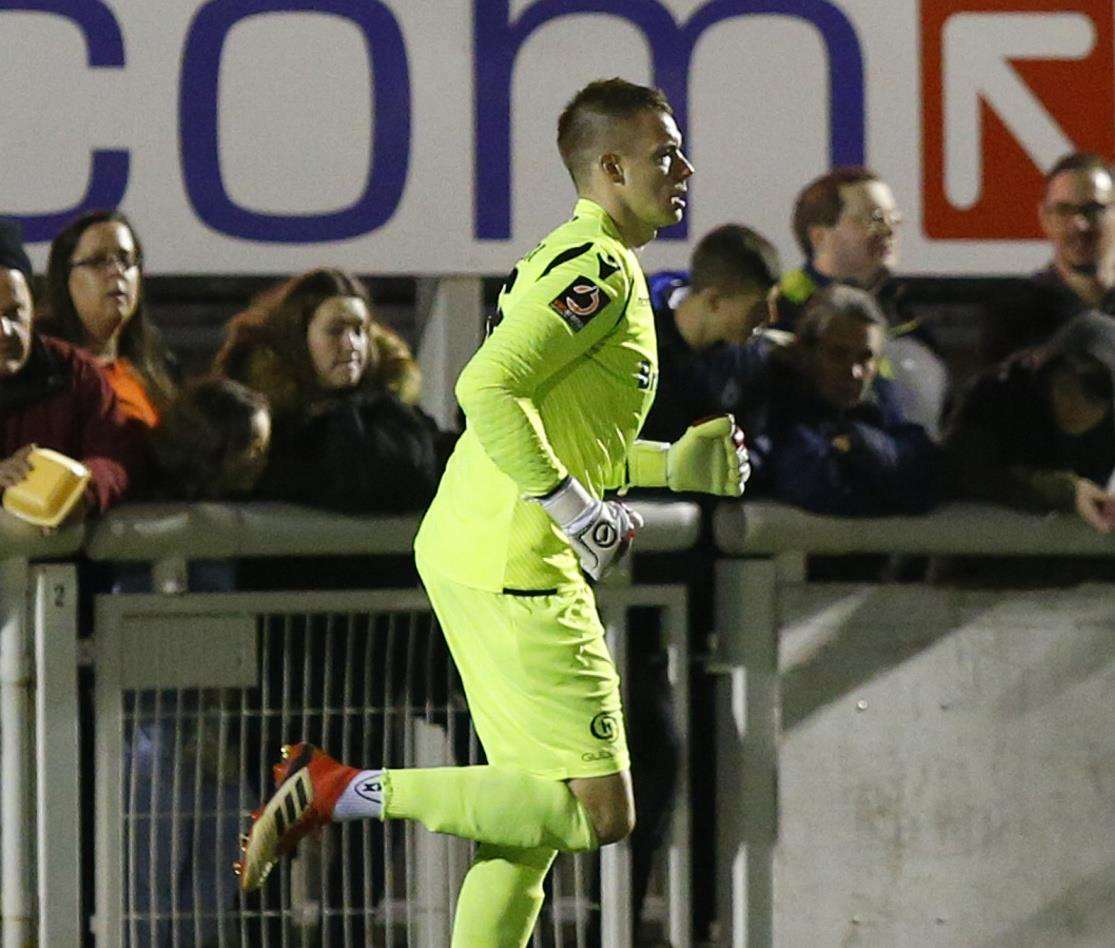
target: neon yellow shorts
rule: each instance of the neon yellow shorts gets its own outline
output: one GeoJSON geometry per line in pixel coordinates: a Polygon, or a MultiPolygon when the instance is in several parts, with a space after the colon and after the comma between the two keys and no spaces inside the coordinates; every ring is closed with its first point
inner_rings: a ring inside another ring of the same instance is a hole
{"type": "Polygon", "coordinates": [[[624,771],[630,768],[621,704],[619,677],[607,648],[593,595],[587,583],[564,587],[556,595],[506,595],[475,589],[448,579],[418,562],[420,574],[464,684],[471,716],[489,762],[552,779],[600,776],[624,771]]]}

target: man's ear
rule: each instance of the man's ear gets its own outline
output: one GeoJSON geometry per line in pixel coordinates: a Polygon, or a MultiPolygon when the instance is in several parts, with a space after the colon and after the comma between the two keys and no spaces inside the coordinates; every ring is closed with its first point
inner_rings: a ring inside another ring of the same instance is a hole
{"type": "Polygon", "coordinates": [[[606,176],[615,184],[621,185],[625,183],[625,178],[622,161],[619,155],[611,152],[607,152],[602,155],[600,159],[600,165],[606,176]]]}
{"type": "Polygon", "coordinates": [[[1038,219],[1043,232],[1047,239],[1052,239],[1053,235],[1053,230],[1050,219],[1051,215],[1047,208],[1044,198],[1038,204],[1037,209],[1038,219]]]}

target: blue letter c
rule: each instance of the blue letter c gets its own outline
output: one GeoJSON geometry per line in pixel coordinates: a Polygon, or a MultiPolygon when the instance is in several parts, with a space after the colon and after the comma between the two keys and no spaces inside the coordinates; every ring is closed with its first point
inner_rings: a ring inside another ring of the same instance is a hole
{"type": "Polygon", "coordinates": [[[179,105],[180,142],[185,188],[194,210],[207,225],[224,234],[243,239],[277,243],[336,242],[367,233],[389,221],[401,200],[408,167],[410,136],[410,90],[408,64],[401,31],[392,13],[379,0],[212,0],[200,9],[192,23],[184,52],[179,105]],[[328,13],[351,20],[361,28],[375,75],[373,105],[374,129],[370,167],[363,195],[350,207],[325,214],[278,215],[249,210],[230,200],[221,172],[218,136],[218,78],[223,44],[233,25],[250,16],[278,12],[328,13]]]}
{"type": "MultiPolygon", "coordinates": [[[[29,242],[49,241],[73,218],[93,209],[115,209],[124,198],[129,176],[129,152],[122,150],[99,149],[91,151],[91,170],[86,194],[76,205],[57,211],[31,215],[6,215],[21,223],[25,239],[29,242]]],[[[53,14],[72,21],[81,30],[87,45],[88,65],[93,68],[122,68],[125,64],[123,38],[115,15],[99,0],[85,0],[82,4],[60,0],[0,0],[0,12],[32,12],[53,14]]]]}

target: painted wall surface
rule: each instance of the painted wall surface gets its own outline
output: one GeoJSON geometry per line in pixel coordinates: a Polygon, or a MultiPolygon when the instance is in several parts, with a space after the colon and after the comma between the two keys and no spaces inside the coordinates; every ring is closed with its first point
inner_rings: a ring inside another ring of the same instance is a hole
{"type": "Polygon", "coordinates": [[[978,592],[914,586],[850,587],[834,583],[785,588],[781,652],[782,736],[780,755],[780,834],[774,859],[774,945],[783,948],[844,946],[974,948],[1098,948],[1115,943],[1115,795],[1115,734],[1110,697],[1115,674],[1115,623],[1111,586],[1093,585],[1065,590],[978,592]]]}
{"type": "Polygon", "coordinates": [[[277,272],[326,262],[377,273],[499,273],[567,214],[574,196],[553,144],[556,116],[574,91],[592,78],[617,74],[664,87],[675,105],[697,173],[687,222],[645,252],[648,267],[684,264],[691,238],[728,219],[751,223],[776,241],[788,264],[798,261],[788,222],[792,198],[804,182],[836,163],[868,162],[892,183],[906,218],[903,269],[912,272],[1015,272],[1038,266],[1046,255],[1035,228],[1041,169],[1071,147],[1115,151],[1115,54],[1112,4],[1098,0],[539,0],[175,0],[0,0],[0,211],[23,218],[38,264],[59,225],[85,207],[119,205],[136,218],[153,272],[277,272]]]}

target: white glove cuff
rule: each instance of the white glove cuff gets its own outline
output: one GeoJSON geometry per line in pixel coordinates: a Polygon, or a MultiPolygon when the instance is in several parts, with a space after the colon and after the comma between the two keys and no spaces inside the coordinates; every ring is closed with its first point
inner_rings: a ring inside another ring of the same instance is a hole
{"type": "Polygon", "coordinates": [[[596,516],[602,501],[592,496],[578,480],[570,475],[561,485],[548,495],[541,498],[535,498],[567,535],[579,535],[596,516]]]}

